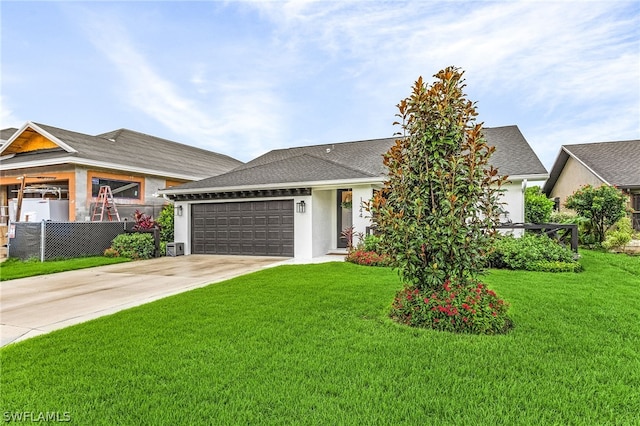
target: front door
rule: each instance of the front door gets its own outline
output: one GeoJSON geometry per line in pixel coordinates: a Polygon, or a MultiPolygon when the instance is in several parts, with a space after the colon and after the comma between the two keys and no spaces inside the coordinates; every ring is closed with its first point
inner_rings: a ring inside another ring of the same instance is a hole
{"type": "Polygon", "coordinates": [[[337,248],[347,248],[348,244],[348,240],[345,234],[345,230],[349,231],[353,225],[353,221],[352,214],[353,210],[352,191],[351,189],[339,189],[337,192],[337,248]]]}

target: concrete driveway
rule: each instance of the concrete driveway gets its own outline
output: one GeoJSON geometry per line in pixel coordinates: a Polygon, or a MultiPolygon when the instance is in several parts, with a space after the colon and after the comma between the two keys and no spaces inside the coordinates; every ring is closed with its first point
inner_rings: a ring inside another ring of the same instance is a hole
{"type": "Polygon", "coordinates": [[[168,257],[99,267],[7,281],[0,283],[0,346],[32,337],[172,295],[251,272],[286,261],[282,258],[274,257],[191,255],[190,256],[168,257]]]}

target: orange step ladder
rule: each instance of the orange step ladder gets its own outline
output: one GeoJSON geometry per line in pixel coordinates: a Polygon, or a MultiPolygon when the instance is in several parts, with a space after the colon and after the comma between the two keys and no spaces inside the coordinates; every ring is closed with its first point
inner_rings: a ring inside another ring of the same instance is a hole
{"type": "Polygon", "coordinates": [[[113,221],[114,217],[118,222],[120,219],[110,186],[101,186],[99,190],[97,201],[93,208],[92,221],[105,221],[105,213],[108,221],[113,221]]]}

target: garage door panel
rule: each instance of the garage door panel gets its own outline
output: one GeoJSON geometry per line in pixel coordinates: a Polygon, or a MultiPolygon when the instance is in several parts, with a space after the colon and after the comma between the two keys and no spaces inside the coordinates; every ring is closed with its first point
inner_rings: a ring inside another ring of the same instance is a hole
{"type": "Polygon", "coordinates": [[[283,215],[281,219],[282,221],[281,223],[284,225],[291,225],[293,228],[294,220],[293,215],[283,215]]]}
{"type": "Polygon", "coordinates": [[[270,200],[262,201],[198,204],[192,206],[192,254],[222,254],[294,256],[294,243],[293,200],[270,200]]]}

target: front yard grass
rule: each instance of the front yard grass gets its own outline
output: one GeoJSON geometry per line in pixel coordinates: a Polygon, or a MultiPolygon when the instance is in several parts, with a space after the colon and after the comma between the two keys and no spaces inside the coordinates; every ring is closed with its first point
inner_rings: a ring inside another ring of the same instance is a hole
{"type": "Polygon", "coordinates": [[[14,258],[8,259],[0,264],[0,281],[4,281],[14,279],[54,273],[105,265],[130,261],[130,259],[122,258],[109,258],[101,256],[92,256],[88,257],[41,262],[37,259],[24,261],[14,258]]]}
{"type": "Polygon", "coordinates": [[[510,303],[515,327],[508,335],[490,336],[458,335],[405,327],[386,318],[392,298],[401,285],[393,270],[340,263],[277,267],[192,291],[2,348],[1,405],[3,413],[68,412],[73,423],[88,424],[459,424],[479,425],[560,424],[564,425],[637,424],[640,402],[640,257],[635,258],[583,251],[584,272],[578,274],[493,270],[484,281],[510,303]]]}

